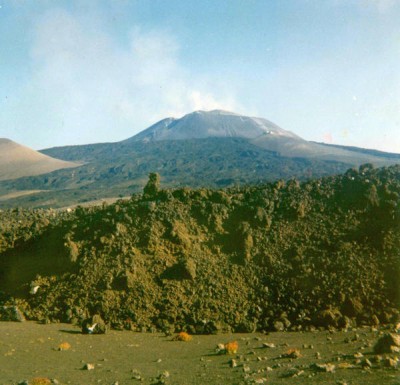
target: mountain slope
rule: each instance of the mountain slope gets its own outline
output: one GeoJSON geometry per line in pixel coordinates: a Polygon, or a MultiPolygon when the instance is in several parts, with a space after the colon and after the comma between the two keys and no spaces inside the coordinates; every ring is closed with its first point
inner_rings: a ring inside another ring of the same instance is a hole
{"type": "Polygon", "coordinates": [[[170,187],[188,186],[195,187],[223,187],[256,183],[296,177],[300,180],[345,172],[350,167],[345,163],[282,157],[254,145],[242,138],[207,138],[200,139],[169,141],[136,142],[128,144],[117,143],[104,145],[77,146],[72,148],[62,148],[58,150],[58,155],[84,160],[86,164],[73,170],[61,170],[42,176],[22,178],[4,183],[0,183],[0,196],[14,190],[48,190],[29,197],[23,197],[5,202],[0,202],[0,207],[41,205],[48,206],[66,205],[122,195],[129,195],[142,189],[149,173],[156,171],[160,174],[164,185],[170,187]]]}
{"type": "Polygon", "coordinates": [[[198,139],[202,139],[210,137],[237,137],[251,139],[255,139],[265,135],[272,135],[291,138],[301,140],[298,136],[288,131],[284,130],[265,119],[248,117],[225,111],[219,110],[207,111],[196,111],[186,115],[179,119],[168,118],[161,121],[131,138],[125,142],[142,141],[148,141],[198,139]]]}
{"type": "Polygon", "coordinates": [[[70,168],[79,166],[78,164],[67,161],[56,159],[16,143],[8,139],[0,138],[0,180],[16,179],[21,177],[45,174],[60,169],[70,168]]]}
{"type": "Polygon", "coordinates": [[[235,137],[248,139],[253,144],[266,150],[275,152],[282,156],[289,157],[299,157],[344,162],[356,166],[367,162],[371,162],[378,166],[389,164],[389,161],[373,154],[362,153],[343,147],[331,147],[305,140],[293,133],[279,127],[266,119],[239,115],[228,111],[216,110],[212,111],[196,111],[179,119],[167,118],[125,141],[129,143],[140,141],[184,140],[193,139],[200,139],[212,137],[235,137]]]}
{"type": "Polygon", "coordinates": [[[371,163],[378,166],[400,163],[400,155],[361,149],[326,145],[307,141],[294,134],[279,127],[265,119],[244,116],[224,111],[216,110],[211,112],[197,111],[178,119],[170,118],[164,119],[138,134],[121,142],[59,147],[43,150],[43,154],[67,161],[85,163],[81,167],[70,170],[59,170],[42,176],[21,178],[16,180],[0,183],[0,207],[15,205],[26,206],[54,206],[74,204],[110,197],[127,195],[141,190],[150,172],[158,172],[167,187],[189,186],[194,187],[225,187],[294,178],[302,180],[340,173],[364,163],[371,163]],[[35,194],[14,199],[7,199],[26,191],[47,190],[35,194]]]}
{"type": "Polygon", "coordinates": [[[275,124],[265,119],[240,115],[230,112],[218,110],[212,111],[197,111],[186,115],[179,119],[167,118],[160,121],[132,137],[117,143],[107,143],[82,146],[76,146],[60,147],[43,150],[44,154],[71,161],[91,161],[102,160],[110,154],[120,155],[121,150],[126,154],[139,143],[146,144],[161,142],[181,142],[214,138],[222,139],[237,138],[243,139],[253,145],[278,156],[293,158],[306,158],[314,160],[331,161],[344,163],[351,167],[356,167],[364,163],[372,163],[376,166],[381,166],[399,163],[399,155],[352,147],[334,146],[308,141],[289,131],[282,129],[275,124]]]}

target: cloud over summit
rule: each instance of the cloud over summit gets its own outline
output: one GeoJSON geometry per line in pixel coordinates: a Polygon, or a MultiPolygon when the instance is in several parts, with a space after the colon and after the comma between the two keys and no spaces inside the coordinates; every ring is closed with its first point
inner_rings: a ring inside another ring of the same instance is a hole
{"type": "Polygon", "coordinates": [[[50,9],[39,17],[34,24],[32,46],[30,52],[34,74],[32,80],[24,91],[23,99],[31,99],[35,100],[31,108],[32,116],[42,110],[42,122],[35,122],[49,128],[42,131],[44,135],[56,135],[60,144],[108,140],[110,130],[116,130],[115,141],[131,135],[157,120],[170,115],[181,115],[196,109],[206,109],[219,108],[234,109],[238,107],[229,95],[218,94],[206,86],[204,81],[193,76],[190,70],[181,64],[179,58],[179,43],[171,32],[160,30],[146,30],[134,24],[127,33],[127,43],[121,43],[101,25],[99,19],[93,20],[84,15],[76,15],[64,9],[50,9]],[[80,137],[75,136],[78,128],[80,137]]]}
{"type": "Polygon", "coordinates": [[[37,149],[60,145],[123,140],[163,118],[170,116],[179,117],[194,110],[225,109],[248,115],[263,116],[309,140],[321,141],[328,131],[336,144],[353,145],[398,152],[400,147],[399,82],[399,48],[398,21],[400,17],[400,0],[341,0],[257,1],[246,4],[241,0],[206,2],[172,0],[168,1],[40,0],[8,0],[0,9],[0,135],[37,149]]]}

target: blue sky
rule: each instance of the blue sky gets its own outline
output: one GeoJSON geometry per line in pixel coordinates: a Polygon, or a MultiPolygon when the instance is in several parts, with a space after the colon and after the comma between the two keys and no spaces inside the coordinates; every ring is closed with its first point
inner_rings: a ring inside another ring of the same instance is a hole
{"type": "Polygon", "coordinates": [[[116,0],[112,1],[0,0],[0,135],[36,149],[62,145],[91,143],[126,139],[164,117],[170,116],[179,117],[194,110],[226,109],[247,115],[264,117],[308,140],[372,148],[400,153],[400,4],[400,0],[185,0],[116,0]]]}

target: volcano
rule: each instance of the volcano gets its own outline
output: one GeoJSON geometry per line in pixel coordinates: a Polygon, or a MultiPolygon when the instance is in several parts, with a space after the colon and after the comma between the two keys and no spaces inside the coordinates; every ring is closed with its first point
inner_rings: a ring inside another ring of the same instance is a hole
{"type": "Polygon", "coordinates": [[[56,159],[5,138],[0,138],[0,180],[16,179],[21,177],[32,176],[49,173],[56,170],[68,168],[77,167],[79,164],[72,162],[56,159]]]}

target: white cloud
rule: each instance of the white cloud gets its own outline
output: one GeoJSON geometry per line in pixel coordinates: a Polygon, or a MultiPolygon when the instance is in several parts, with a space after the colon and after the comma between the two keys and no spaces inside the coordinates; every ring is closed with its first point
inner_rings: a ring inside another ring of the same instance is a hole
{"type": "Polygon", "coordinates": [[[355,5],[364,9],[369,9],[375,11],[377,11],[382,14],[385,14],[391,11],[395,7],[400,5],[400,0],[333,0],[333,4],[341,6],[355,5]]]}
{"type": "Polygon", "coordinates": [[[198,91],[192,91],[189,96],[189,99],[194,110],[207,110],[218,109],[235,110],[236,104],[234,100],[226,100],[222,103],[218,102],[215,98],[211,93],[202,93],[198,91]]]}
{"type": "Polygon", "coordinates": [[[388,11],[394,6],[395,6],[397,2],[398,5],[398,0],[362,0],[362,2],[366,4],[368,6],[372,6],[377,8],[379,12],[384,13],[388,11]]]}
{"type": "Polygon", "coordinates": [[[30,128],[38,130],[37,142],[61,144],[93,142],[124,139],[162,118],[172,115],[178,116],[196,109],[212,109],[216,108],[237,109],[237,104],[226,91],[214,90],[209,83],[198,77],[179,63],[179,43],[172,34],[166,31],[156,30],[147,31],[133,25],[128,38],[128,44],[123,45],[112,36],[104,32],[98,22],[72,14],[62,9],[52,9],[41,16],[36,22],[31,55],[33,62],[34,74],[30,83],[23,91],[23,95],[19,103],[19,109],[29,111],[24,117],[20,117],[20,126],[29,122],[30,128]]]}

